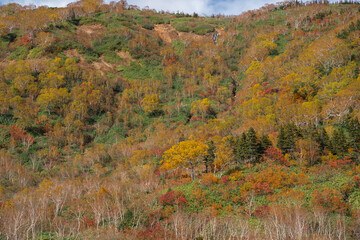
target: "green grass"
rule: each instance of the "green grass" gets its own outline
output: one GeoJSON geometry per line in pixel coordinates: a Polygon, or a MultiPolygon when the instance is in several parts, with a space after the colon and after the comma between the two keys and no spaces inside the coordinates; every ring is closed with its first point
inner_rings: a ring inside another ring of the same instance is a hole
{"type": "Polygon", "coordinates": [[[277,48],[271,52],[270,51],[270,56],[273,57],[277,56],[283,53],[285,48],[289,41],[288,36],[289,35],[279,35],[279,37],[277,41],[274,42],[277,44],[277,48]]]}
{"type": "MultiPolygon", "coordinates": [[[[211,24],[206,21],[199,21],[198,18],[192,18],[186,17],[182,18],[172,19],[171,24],[177,31],[184,32],[192,32],[199,35],[204,35],[215,31],[215,25],[217,24],[211,24]]],[[[203,20],[202,17],[201,20],[203,20]]]]}
{"type": "Polygon", "coordinates": [[[154,66],[147,64],[143,61],[139,61],[141,62],[133,62],[128,66],[119,66],[117,69],[122,76],[130,80],[147,79],[163,79],[164,77],[162,74],[162,67],[160,66],[154,66]]]}
{"type": "Polygon", "coordinates": [[[41,47],[36,47],[32,49],[31,49],[27,57],[30,59],[35,59],[41,57],[42,53],[43,55],[44,49],[41,47]]]}
{"type": "Polygon", "coordinates": [[[8,58],[11,60],[24,60],[27,56],[29,52],[28,48],[24,46],[19,46],[16,50],[11,53],[8,58]]]}
{"type": "Polygon", "coordinates": [[[97,143],[110,144],[114,144],[125,138],[126,131],[125,130],[121,123],[118,125],[113,125],[106,133],[101,136],[99,136],[95,137],[94,142],[97,143]]]}
{"type": "Polygon", "coordinates": [[[104,53],[104,58],[106,62],[111,63],[118,63],[122,61],[122,58],[118,56],[118,54],[114,51],[108,51],[104,53]]]}

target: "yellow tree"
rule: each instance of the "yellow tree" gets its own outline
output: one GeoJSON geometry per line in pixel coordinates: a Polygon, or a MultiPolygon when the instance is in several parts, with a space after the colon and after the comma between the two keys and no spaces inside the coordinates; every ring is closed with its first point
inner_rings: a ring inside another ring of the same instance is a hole
{"type": "Polygon", "coordinates": [[[58,74],[50,71],[51,72],[42,73],[39,75],[39,79],[42,84],[47,87],[52,88],[56,88],[60,87],[65,84],[65,81],[64,76],[58,74]]]}
{"type": "Polygon", "coordinates": [[[40,94],[37,99],[37,102],[40,107],[47,110],[50,114],[52,109],[58,107],[62,107],[62,105],[66,103],[70,97],[70,94],[69,94],[67,89],[65,88],[55,89],[57,88],[45,88],[40,91],[40,94]]]}
{"type": "Polygon", "coordinates": [[[191,170],[191,179],[194,180],[194,168],[202,163],[203,163],[203,158],[207,153],[208,146],[201,142],[193,140],[184,141],[179,143],[180,144],[175,145],[168,150],[164,152],[163,157],[162,164],[163,162],[163,168],[168,169],[174,169],[180,167],[187,168],[185,169],[191,170]]]}
{"type": "Polygon", "coordinates": [[[216,136],[213,140],[214,140],[216,148],[215,153],[215,158],[213,163],[214,165],[214,172],[217,171],[223,171],[224,168],[230,164],[233,159],[233,151],[230,145],[230,136],[222,138],[220,136],[216,136]]]}
{"type": "Polygon", "coordinates": [[[82,0],[81,2],[84,10],[88,13],[97,12],[100,10],[100,6],[103,4],[103,0],[82,0]]]}
{"type": "Polygon", "coordinates": [[[149,94],[151,95],[146,95],[141,102],[141,103],[143,110],[149,114],[153,113],[154,112],[159,109],[159,96],[156,94],[149,94]]]}
{"type": "Polygon", "coordinates": [[[197,100],[193,102],[192,101],[191,108],[191,114],[197,115],[199,114],[204,118],[209,111],[210,111],[211,107],[211,103],[209,99],[207,98],[205,98],[201,100],[197,100]]]}

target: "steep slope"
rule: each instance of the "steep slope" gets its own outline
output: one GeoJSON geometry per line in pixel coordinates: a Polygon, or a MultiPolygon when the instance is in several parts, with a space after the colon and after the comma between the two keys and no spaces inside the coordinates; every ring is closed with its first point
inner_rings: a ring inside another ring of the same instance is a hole
{"type": "Polygon", "coordinates": [[[123,1],[109,4],[84,0],[62,8],[30,8],[11,3],[0,8],[0,238],[9,239],[95,239],[347,239],[359,239],[360,188],[360,75],[360,9],[357,3],[335,4],[285,2],[230,17],[220,16],[206,17],[141,10],[123,1]]]}

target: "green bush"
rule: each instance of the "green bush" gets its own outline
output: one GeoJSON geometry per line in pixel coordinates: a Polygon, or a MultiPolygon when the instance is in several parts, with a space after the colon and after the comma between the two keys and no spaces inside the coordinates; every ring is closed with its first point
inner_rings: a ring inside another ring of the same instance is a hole
{"type": "Polygon", "coordinates": [[[94,61],[98,61],[98,60],[100,56],[99,54],[91,49],[86,49],[83,53],[83,57],[85,58],[88,63],[90,63],[94,61]]]}
{"type": "Polygon", "coordinates": [[[97,53],[98,55],[102,55],[109,51],[121,50],[126,44],[126,40],[123,39],[118,36],[116,36],[112,35],[114,36],[109,36],[104,38],[100,40],[96,40],[94,43],[93,51],[97,53]]]}
{"type": "Polygon", "coordinates": [[[154,25],[151,23],[142,23],[141,26],[146,29],[151,30],[155,29],[154,28],[154,25]]]}
{"type": "Polygon", "coordinates": [[[185,49],[185,43],[184,43],[179,40],[173,40],[172,42],[172,46],[174,49],[177,55],[180,56],[182,55],[185,49]]]}
{"type": "Polygon", "coordinates": [[[215,30],[215,28],[214,27],[210,25],[202,24],[203,25],[199,25],[194,28],[193,32],[199,35],[203,35],[207,33],[214,32],[215,30]]]}
{"type": "Polygon", "coordinates": [[[122,60],[115,51],[107,51],[106,53],[105,51],[104,57],[105,61],[109,63],[118,63],[122,60]]]}
{"type": "Polygon", "coordinates": [[[10,136],[9,130],[8,132],[7,128],[2,127],[1,129],[0,127],[0,149],[2,146],[6,146],[9,142],[10,136]]]}
{"type": "Polygon", "coordinates": [[[124,77],[130,80],[147,79],[163,79],[162,71],[162,67],[150,65],[143,61],[141,64],[134,62],[131,63],[130,66],[119,66],[117,69],[121,74],[124,77]]]}
{"type": "Polygon", "coordinates": [[[39,58],[43,53],[44,51],[42,50],[45,50],[41,47],[36,47],[31,50],[30,51],[28,55],[28,58],[31,59],[39,58]]]}
{"type": "Polygon", "coordinates": [[[182,32],[190,32],[190,27],[184,23],[173,23],[171,24],[177,31],[182,32]]]}
{"type": "Polygon", "coordinates": [[[77,40],[73,40],[67,39],[68,40],[63,40],[59,42],[52,46],[54,46],[59,47],[57,48],[61,51],[73,49],[77,49],[78,51],[82,51],[84,50],[84,46],[76,41],[77,40]]]}
{"type": "Polygon", "coordinates": [[[79,25],[87,25],[100,24],[104,26],[106,26],[106,22],[103,21],[97,18],[93,18],[95,17],[91,18],[81,18],[79,22],[79,25]]]}
{"type": "Polygon", "coordinates": [[[29,52],[28,48],[24,46],[19,46],[18,48],[9,55],[9,59],[12,60],[24,60],[27,56],[29,52]]]}
{"type": "Polygon", "coordinates": [[[169,24],[170,22],[170,20],[168,19],[156,16],[150,16],[148,19],[154,24],[169,24]]]}
{"type": "Polygon", "coordinates": [[[190,20],[192,19],[185,19],[188,21],[184,21],[184,19],[181,19],[181,21],[179,20],[172,22],[171,24],[177,31],[184,32],[192,32],[199,35],[203,35],[207,33],[213,32],[215,31],[215,27],[209,24],[199,24],[198,22],[194,22],[190,20]]]}
{"type": "Polygon", "coordinates": [[[59,29],[61,29],[72,33],[76,33],[76,24],[77,24],[79,23],[74,24],[74,22],[72,22],[69,20],[66,21],[57,23],[55,27],[59,29]]]}
{"type": "Polygon", "coordinates": [[[2,35],[1,36],[1,41],[8,42],[12,42],[16,39],[17,35],[16,33],[10,33],[2,35]]]}

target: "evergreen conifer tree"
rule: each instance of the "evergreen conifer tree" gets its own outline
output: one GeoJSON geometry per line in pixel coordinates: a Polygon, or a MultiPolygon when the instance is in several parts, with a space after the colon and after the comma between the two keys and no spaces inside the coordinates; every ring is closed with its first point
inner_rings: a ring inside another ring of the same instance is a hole
{"type": "Polygon", "coordinates": [[[277,147],[283,151],[283,153],[291,153],[295,146],[296,139],[299,135],[298,131],[295,125],[288,124],[283,127],[280,127],[280,129],[278,137],[278,142],[277,147]]]}
{"type": "Polygon", "coordinates": [[[315,139],[319,145],[319,147],[322,153],[325,149],[325,148],[330,149],[331,149],[331,143],[328,135],[325,129],[323,128],[319,131],[321,132],[317,132],[315,139]]]}
{"type": "Polygon", "coordinates": [[[247,137],[245,133],[242,133],[241,137],[237,139],[236,143],[236,147],[234,153],[235,151],[235,156],[237,164],[242,163],[248,158],[249,154],[247,137]]]}
{"type": "Polygon", "coordinates": [[[346,153],[348,148],[346,138],[343,130],[341,129],[336,129],[331,140],[332,144],[332,150],[331,148],[332,153],[338,155],[342,155],[346,153]]]}
{"type": "Polygon", "coordinates": [[[350,147],[354,149],[355,151],[359,151],[360,149],[360,124],[358,119],[356,118],[357,119],[352,119],[348,121],[347,126],[349,134],[349,143],[350,147]]]}
{"type": "Polygon", "coordinates": [[[215,146],[213,140],[211,140],[207,143],[208,147],[207,154],[204,158],[204,162],[206,167],[206,173],[210,172],[209,171],[209,167],[210,169],[212,164],[213,164],[215,157],[215,146]]]}
{"type": "Polygon", "coordinates": [[[247,137],[248,153],[248,159],[250,162],[254,162],[258,160],[260,158],[261,152],[261,144],[259,139],[256,134],[256,131],[252,128],[250,128],[247,133],[247,137]]]}
{"type": "Polygon", "coordinates": [[[269,138],[268,135],[263,135],[261,138],[260,153],[260,154],[264,154],[267,149],[272,146],[272,143],[269,138]]]}

